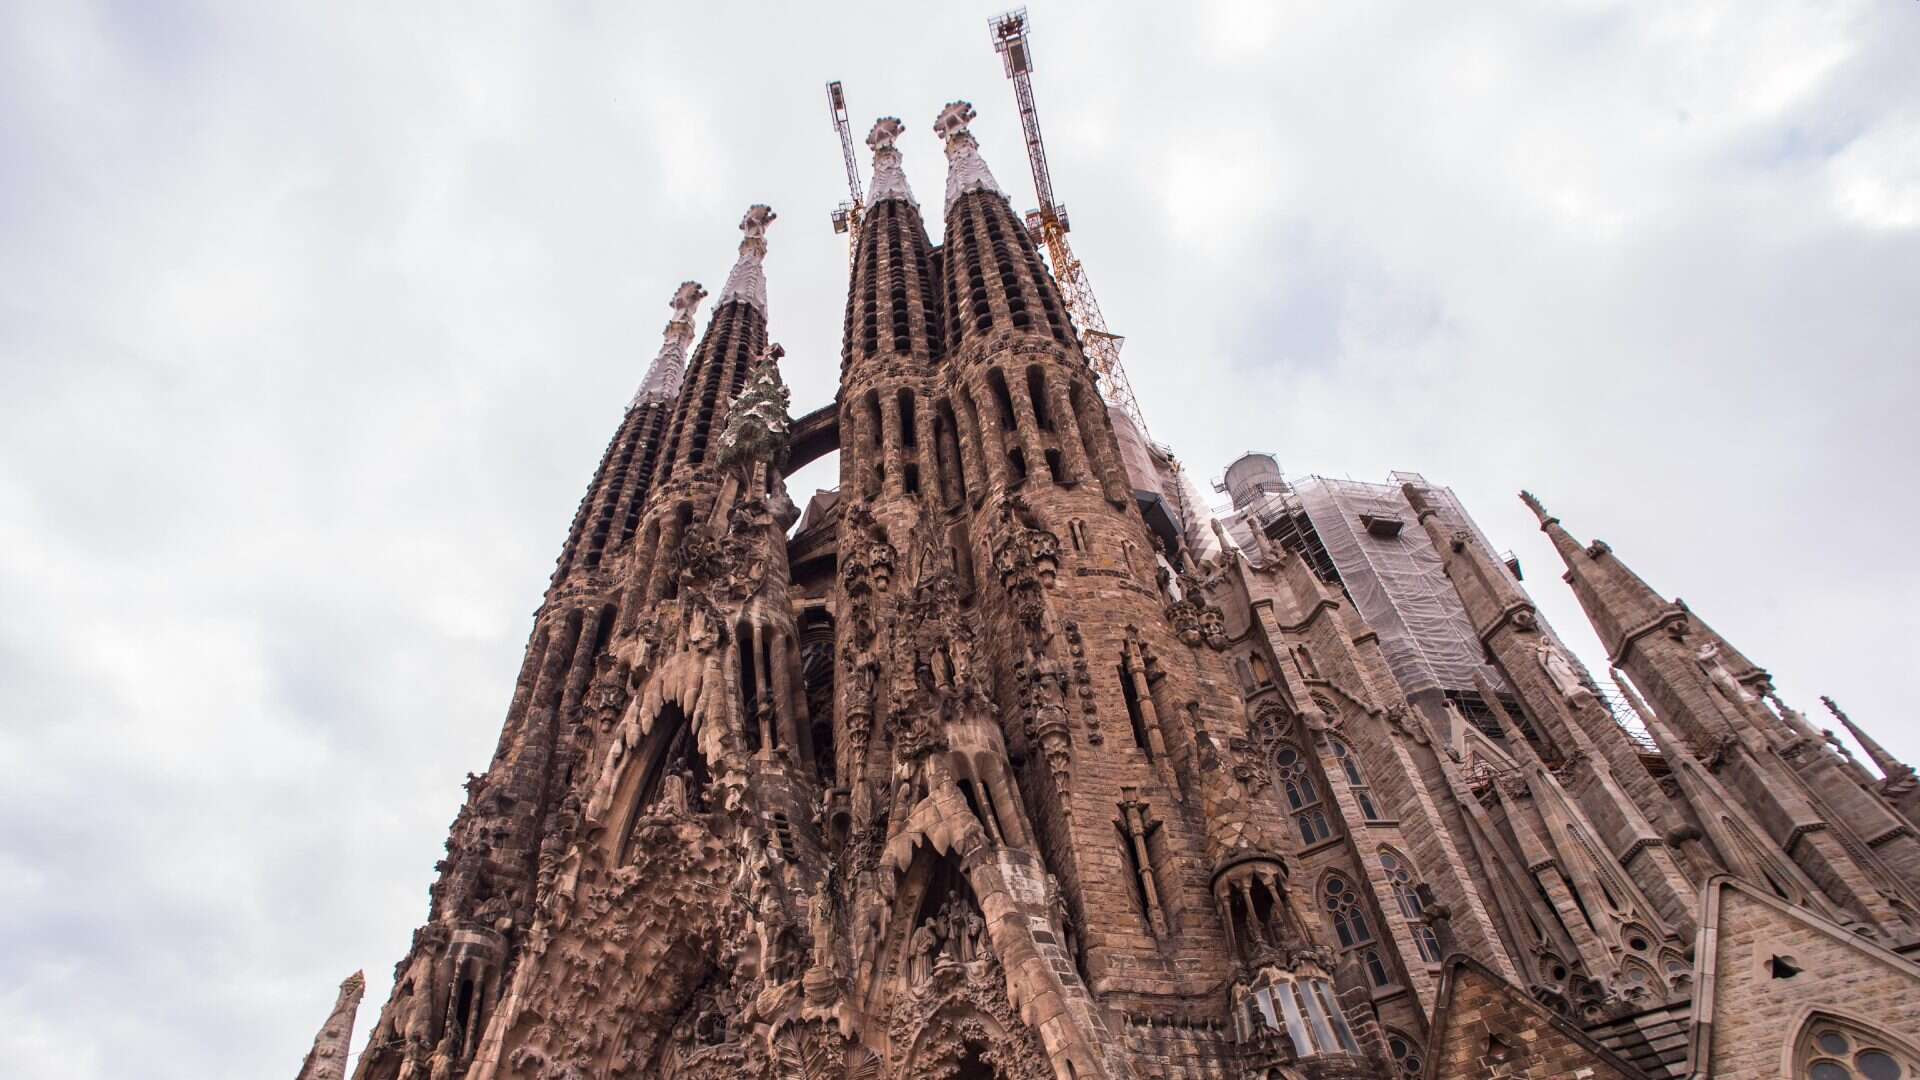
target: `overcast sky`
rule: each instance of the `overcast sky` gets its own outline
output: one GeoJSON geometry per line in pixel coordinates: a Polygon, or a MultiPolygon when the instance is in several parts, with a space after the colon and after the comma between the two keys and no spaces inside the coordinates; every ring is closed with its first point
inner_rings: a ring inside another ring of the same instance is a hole
{"type": "MultiPolygon", "coordinates": [[[[1020,210],[1033,202],[1013,105],[979,7],[965,5],[492,4],[24,3],[0,3],[0,1073],[37,1079],[291,1077],[345,974],[368,971],[356,1053],[408,942],[468,770],[486,766],[540,594],[576,503],[658,339],[677,282],[723,283],[747,203],[771,203],[770,311],[799,413],[828,401],[837,368],[846,257],[826,214],[846,193],[821,84],[844,78],[859,138],[875,115],[904,117],[906,168],[924,203],[937,209],[945,167],[929,125],[945,101],[973,100],[984,154],[1020,210]]],[[[1496,544],[1516,549],[1545,611],[1592,664],[1604,663],[1517,491],[1530,487],[1583,539],[1600,536],[1660,590],[1685,597],[1811,713],[1829,692],[1909,759],[1920,759],[1910,682],[1920,666],[1920,503],[1911,492],[1920,452],[1920,3],[1890,1],[1657,3],[1036,5],[1035,82],[1056,184],[1151,425],[1205,479],[1248,448],[1274,451],[1288,471],[1377,480],[1400,468],[1452,485],[1496,544]]]]}

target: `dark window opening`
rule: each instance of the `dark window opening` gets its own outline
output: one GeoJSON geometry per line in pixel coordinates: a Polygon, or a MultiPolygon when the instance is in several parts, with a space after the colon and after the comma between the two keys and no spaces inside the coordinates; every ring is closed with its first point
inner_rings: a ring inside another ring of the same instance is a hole
{"type": "Polygon", "coordinates": [[[1017,424],[1016,415],[1007,382],[1000,368],[989,369],[988,376],[989,388],[995,400],[1003,427],[1009,431],[1015,430],[1017,424]]]}
{"type": "Polygon", "coordinates": [[[917,446],[916,415],[914,394],[909,390],[902,387],[897,396],[901,442],[904,447],[912,448],[917,446]]]}
{"type": "Polygon", "coordinates": [[[1118,668],[1123,698],[1128,715],[1135,745],[1145,752],[1150,761],[1152,758],[1152,751],[1143,710],[1135,688],[1133,674],[1128,663],[1123,662],[1118,668]]]}
{"type": "Polygon", "coordinates": [[[1052,431],[1054,426],[1047,400],[1044,373],[1039,365],[1030,365],[1027,370],[1028,393],[1038,426],[1044,431],[1052,431]]]}

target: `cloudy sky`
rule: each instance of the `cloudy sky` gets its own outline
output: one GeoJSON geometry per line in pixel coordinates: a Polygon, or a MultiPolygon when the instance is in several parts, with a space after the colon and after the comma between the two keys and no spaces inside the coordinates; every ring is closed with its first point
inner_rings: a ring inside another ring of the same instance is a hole
{"type": "MultiPolygon", "coordinates": [[[[540,592],[592,467],[653,350],[679,280],[723,281],[748,202],[777,208],[768,263],[773,321],[800,412],[828,401],[837,364],[846,256],[826,214],[846,193],[821,84],[843,78],[860,130],[882,113],[907,119],[907,173],[936,205],[944,169],[929,123],[945,101],[972,99],[985,155],[1022,210],[1033,200],[1009,89],[986,37],[988,7],[885,5],[76,3],[0,3],[0,962],[0,1072],[32,1077],[291,1077],[344,975],[367,968],[363,1036],[416,923],[464,773],[487,763],[540,592]]],[[[1920,666],[1920,502],[1909,491],[1920,455],[1920,4],[1893,1],[1568,3],[1037,5],[1036,85],[1058,187],[1155,434],[1205,477],[1248,448],[1276,452],[1289,472],[1374,478],[1405,468],[1453,486],[1496,542],[1516,549],[1547,612],[1593,663],[1598,653],[1515,491],[1531,487],[1582,537],[1601,536],[1660,589],[1683,597],[1764,665],[1802,709],[1829,692],[1913,760],[1920,748],[1907,682],[1920,666]]]]}

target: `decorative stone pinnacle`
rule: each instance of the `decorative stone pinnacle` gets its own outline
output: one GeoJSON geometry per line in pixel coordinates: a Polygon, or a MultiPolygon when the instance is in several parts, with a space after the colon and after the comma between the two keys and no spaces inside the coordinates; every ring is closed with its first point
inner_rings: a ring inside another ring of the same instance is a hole
{"type": "Polygon", "coordinates": [[[673,400],[680,392],[687,356],[687,348],[695,338],[694,314],[707,293],[699,283],[691,280],[681,283],[670,302],[674,314],[663,330],[663,343],[628,407],[632,409],[648,402],[673,400]]]}
{"type": "Polygon", "coordinates": [[[881,117],[874,123],[865,142],[871,150],[877,151],[894,148],[898,137],[904,130],[904,125],[898,117],[881,117]]]}
{"type": "Polygon", "coordinates": [[[944,207],[949,211],[960,196],[975,191],[989,191],[1004,197],[1004,193],[978,152],[978,144],[967,126],[977,114],[969,101],[954,101],[945,106],[934,121],[934,132],[944,140],[949,166],[944,207]]]}
{"type": "Polygon", "coordinates": [[[784,458],[790,438],[791,420],[789,411],[790,391],[780,380],[777,363],[786,351],[777,343],[771,343],[753,360],[745,387],[732,401],[720,439],[718,462],[724,466],[751,459],[777,464],[784,458]]]}
{"type": "Polygon", "coordinates": [[[747,211],[739,226],[744,235],[740,245],[738,258],[717,301],[717,307],[736,301],[748,302],[765,317],[767,313],[766,287],[763,262],[767,249],[765,235],[767,227],[778,217],[766,204],[755,204],[747,211]]]}
{"type": "Polygon", "coordinates": [[[899,199],[919,209],[901,165],[901,154],[895,144],[898,137],[905,129],[903,123],[896,117],[883,117],[875,122],[866,140],[868,147],[874,151],[871,205],[876,206],[887,199],[899,199]]]}
{"type": "Polygon", "coordinates": [[[1540,523],[1543,530],[1549,526],[1558,523],[1559,519],[1547,512],[1539,500],[1530,492],[1522,490],[1519,494],[1520,499],[1534,512],[1540,523]]]}

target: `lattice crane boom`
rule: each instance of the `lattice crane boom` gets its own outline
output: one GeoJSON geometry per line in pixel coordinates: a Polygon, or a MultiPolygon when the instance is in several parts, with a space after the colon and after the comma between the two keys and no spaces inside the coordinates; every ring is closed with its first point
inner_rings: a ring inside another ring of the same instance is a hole
{"type": "Polygon", "coordinates": [[[1019,8],[988,20],[995,49],[1001,54],[1007,76],[1013,81],[1039,208],[1027,215],[1028,229],[1046,246],[1053,271],[1072,318],[1082,331],[1087,359],[1101,380],[1106,400],[1123,410],[1146,438],[1146,425],[1119,357],[1124,338],[1109,330],[1083,265],[1072,251],[1066,235],[1071,225],[1065,207],[1056,203],[1030,78],[1032,69],[1026,8],[1019,8]]]}
{"type": "Polygon", "coordinates": [[[835,232],[849,234],[849,260],[855,257],[858,245],[858,231],[864,208],[864,195],[842,83],[836,80],[826,84],[830,113],[840,141],[851,200],[841,204],[830,213],[835,232]]]}

